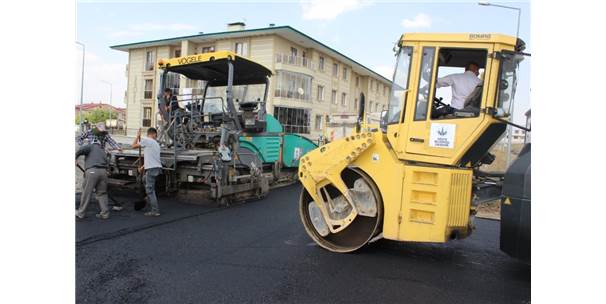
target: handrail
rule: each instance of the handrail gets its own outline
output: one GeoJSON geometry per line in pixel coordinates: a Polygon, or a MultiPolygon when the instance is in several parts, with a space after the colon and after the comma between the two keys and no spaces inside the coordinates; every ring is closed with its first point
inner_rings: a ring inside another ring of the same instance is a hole
{"type": "Polygon", "coordinates": [[[313,61],[306,57],[299,56],[295,56],[291,55],[278,53],[277,55],[276,53],[276,63],[282,63],[287,64],[304,67],[314,70],[315,70],[315,67],[313,61]]]}

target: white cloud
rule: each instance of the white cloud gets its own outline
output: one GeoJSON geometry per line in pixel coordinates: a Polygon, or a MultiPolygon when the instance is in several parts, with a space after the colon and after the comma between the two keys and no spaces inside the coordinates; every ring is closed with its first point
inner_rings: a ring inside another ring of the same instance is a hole
{"type": "Polygon", "coordinates": [[[303,19],[310,20],[333,20],[338,16],[348,11],[353,11],[372,4],[373,1],[369,0],[334,0],[330,1],[326,0],[312,0],[308,1],[302,0],[301,5],[303,12],[303,19]]]}
{"type": "Polygon", "coordinates": [[[377,65],[379,66],[375,66],[373,70],[379,74],[390,80],[393,78],[394,66],[392,65],[377,65]]]}
{"type": "Polygon", "coordinates": [[[419,13],[412,19],[406,19],[402,20],[401,25],[405,28],[416,29],[423,28],[427,28],[431,27],[432,21],[431,17],[428,15],[423,13],[419,13]]]}
{"type": "Polygon", "coordinates": [[[174,31],[185,30],[191,30],[195,28],[194,26],[186,24],[181,24],[177,23],[173,24],[161,24],[147,23],[143,23],[141,24],[132,25],[129,27],[133,30],[145,31],[166,30],[174,31]]]}
{"type": "Polygon", "coordinates": [[[156,31],[181,31],[194,30],[195,28],[193,25],[177,23],[170,24],[150,23],[142,23],[140,24],[134,24],[127,27],[123,29],[116,31],[110,31],[108,36],[114,38],[135,37],[143,35],[145,32],[156,31]]]}
{"type": "Polygon", "coordinates": [[[90,51],[88,51],[87,53],[86,51],[85,59],[86,63],[91,64],[89,63],[93,63],[99,60],[99,56],[94,53],[90,51]]]}
{"type": "Polygon", "coordinates": [[[126,30],[128,31],[119,31],[111,32],[107,35],[110,37],[114,38],[133,37],[140,36],[144,33],[140,31],[130,31],[126,30]]]}

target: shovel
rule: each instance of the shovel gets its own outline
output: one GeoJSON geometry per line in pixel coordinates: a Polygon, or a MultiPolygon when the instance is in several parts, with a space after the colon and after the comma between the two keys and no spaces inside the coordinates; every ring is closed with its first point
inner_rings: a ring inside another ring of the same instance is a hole
{"type": "MultiPolygon", "coordinates": [[[[137,177],[137,186],[140,198],[141,197],[145,197],[144,192],[145,194],[144,187],[142,181],[143,178],[139,172],[137,171],[139,173],[137,177]]],[[[134,202],[134,209],[135,211],[139,211],[146,207],[147,202],[148,201],[144,198],[134,202]]],[[[138,149],[139,151],[139,157],[137,161],[136,160],[137,166],[138,168],[142,160],[141,152],[141,148],[140,145],[138,149]]]]}

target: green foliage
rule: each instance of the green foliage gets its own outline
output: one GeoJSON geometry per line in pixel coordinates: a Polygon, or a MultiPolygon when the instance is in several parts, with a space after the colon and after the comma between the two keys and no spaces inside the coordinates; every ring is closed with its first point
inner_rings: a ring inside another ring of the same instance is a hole
{"type": "MultiPolygon", "coordinates": [[[[87,119],[90,124],[94,124],[98,122],[105,122],[108,118],[109,120],[109,110],[99,109],[95,109],[95,110],[88,112],[83,112],[82,115],[83,120],[87,119]]],[[[76,112],[75,123],[79,125],[80,121],[79,118],[80,116],[78,112],[76,112]]]]}

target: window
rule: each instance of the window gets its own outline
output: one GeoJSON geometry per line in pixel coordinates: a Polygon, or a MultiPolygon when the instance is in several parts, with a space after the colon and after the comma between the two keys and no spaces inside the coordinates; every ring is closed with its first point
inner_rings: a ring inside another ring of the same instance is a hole
{"type": "Polygon", "coordinates": [[[324,71],[324,57],[320,56],[319,59],[319,69],[322,71],[324,71]]]}
{"type": "Polygon", "coordinates": [[[444,119],[470,117],[478,117],[481,106],[483,89],[482,80],[487,58],[487,51],[483,49],[449,48],[440,48],[439,53],[438,60],[434,92],[434,97],[430,99],[431,119],[444,119]],[[457,85],[456,90],[453,90],[456,78],[466,78],[465,86],[457,85]],[[436,99],[442,99],[442,104],[434,103],[436,99]],[[475,64],[469,67],[471,71],[466,71],[470,62],[475,64]],[[450,108],[445,106],[450,104],[450,108]]]}
{"type": "Polygon", "coordinates": [[[355,87],[359,87],[359,76],[356,76],[355,81],[355,87]]]}
{"type": "Polygon", "coordinates": [[[241,56],[248,56],[248,43],[244,42],[236,42],[235,45],[235,53],[241,56]]]}
{"type": "Polygon", "coordinates": [[[303,109],[275,106],[274,109],[274,115],[277,120],[281,123],[284,128],[284,132],[298,133],[309,134],[310,130],[310,120],[309,109],[303,109]]]}
{"type": "Polygon", "coordinates": [[[339,65],[337,63],[333,63],[333,69],[332,73],[333,77],[338,77],[338,75],[339,65]]]}
{"type": "Polygon", "coordinates": [[[315,118],[315,130],[321,130],[322,128],[322,115],[316,115],[315,118]]]}
{"type": "Polygon", "coordinates": [[[379,91],[379,83],[377,80],[376,85],[375,91],[378,93],[379,91]]]}
{"type": "Polygon", "coordinates": [[[308,64],[306,56],[306,52],[304,51],[302,51],[302,64],[304,67],[308,67],[311,68],[308,64]]]}
{"type": "Polygon", "coordinates": [[[317,90],[317,99],[318,101],[322,101],[326,100],[324,98],[324,86],[318,85],[317,90]]]}
{"type": "Polygon", "coordinates": [[[399,51],[397,59],[396,67],[389,101],[387,117],[387,123],[389,124],[398,123],[401,111],[403,110],[406,102],[406,92],[408,89],[408,82],[410,70],[410,65],[412,53],[412,47],[402,47],[399,51]]]}
{"type": "Polygon", "coordinates": [[[347,80],[348,69],[345,67],[343,69],[343,80],[347,80]]]}
{"type": "Polygon", "coordinates": [[[337,104],[337,92],[336,90],[332,90],[331,98],[331,102],[334,104],[337,104]]]}
{"type": "Polygon", "coordinates": [[[152,71],[154,68],[154,55],[153,51],[148,51],[146,52],[145,71],[152,71]]]}
{"type": "Polygon", "coordinates": [[[203,47],[201,53],[205,53],[214,52],[215,50],[214,46],[206,46],[208,47],[203,47]]]}
{"type": "MultiPolygon", "coordinates": [[[[507,115],[512,109],[512,104],[514,101],[516,90],[519,64],[524,60],[525,56],[504,52],[501,57],[501,61],[499,69],[499,78],[497,96],[497,102],[496,107],[503,110],[507,115]]],[[[482,69],[480,69],[480,75],[484,74],[483,73],[482,69]]],[[[478,63],[482,64],[479,60],[478,63]]],[[[481,95],[479,99],[481,100],[481,95]]]]}
{"type": "Polygon", "coordinates": [[[367,111],[370,112],[372,111],[373,102],[371,101],[369,101],[368,107],[367,111]]]}
{"type": "Polygon", "coordinates": [[[346,93],[342,93],[341,96],[341,104],[342,106],[346,106],[346,93]]]}
{"type": "Polygon", "coordinates": [[[433,73],[433,66],[435,51],[435,47],[424,47],[423,52],[421,66],[418,89],[417,102],[416,100],[414,119],[415,121],[420,120],[425,120],[427,117],[430,84],[433,73]]]}
{"type": "Polygon", "coordinates": [[[174,57],[181,57],[181,49],[175,49],[174,52],[174,57]]]}
{"type": "Polygon", "coordinates": [[[292,47],[291,48],[291,54],[288,58],[288,63],[291,64],[295,64],[298,51],[296,48],[292,47]]]}
{"type": "Polygon", "coordinates": [[[151,120],[152,112],[151,107],[144,107],[143,109],[143,113],[142,126],[145,127],[151,127],[151,120]]]}
{"type": "Polygon", "coordinates": [[[180,86],[180,74],[172,72],[168,72],[166,75],[166,86],[169,88],[173,89],[173,93],[176,95],[178,94],[178,90],[180,86]]]}
{"type": "Polygon", "coordinates": [[[354,109],[357,110],[358,108],[358,102],[359,104],[358,99],[359,98],[355,98],[354,103],[354,109]]]}
{"type": "Polygon", "coordinates": [[[145,79],[144,88],[144,99],[152,99],[153,93],[153,80],[151,79],[145,79]]]}
{"type": "Polygon", "coordinates": [[[305,74],[282,70],[277,70],[275,79],[277,79],[274,97],[281,97],[297,99],[304,100],[311,100],[311,85],[312,77],[305,74]]]}

